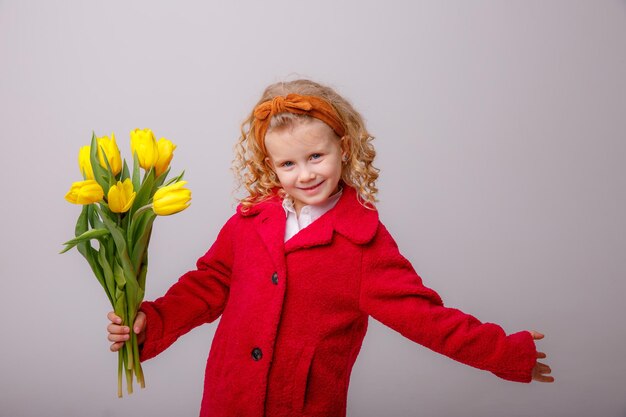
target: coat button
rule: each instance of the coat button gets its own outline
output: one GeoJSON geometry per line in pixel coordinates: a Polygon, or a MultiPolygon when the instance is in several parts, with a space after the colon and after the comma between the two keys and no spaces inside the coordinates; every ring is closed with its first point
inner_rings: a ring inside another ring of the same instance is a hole
{"type": "Polygon", "coordinates": [[[256,347],[252,350],[251,354],[252,358],[256,361],[258,361],[263,357],[261,349],[257,347],[256,347]]]}
{"type": "Polygon", "coordinates": [[[272,283],[276,285],[278,285],[278,276],[277,272],[274,272],[271,278],[272,283]]]}

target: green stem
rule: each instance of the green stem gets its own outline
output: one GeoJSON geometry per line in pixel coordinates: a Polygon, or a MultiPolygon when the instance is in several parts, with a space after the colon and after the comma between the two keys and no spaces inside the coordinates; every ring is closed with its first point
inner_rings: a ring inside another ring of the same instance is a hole
{"type": "Polygon", "coordinates": [[[118,393],[118,398],[122,398],[123,396],[122,382],[123,378],[123,363],[122,350],[118,351],[118,390],[117,395],[118,393]]]}
{"type": "Polygon", "coordinates": [[[134,368],[135,375],[138,382],[141,388],[145,388],[145,382],[142,368],[140,360],[140,356],[137,337],[133,332],[132,343],[133,351],[134,355],[133,356],[135,361],[134,368]]]}
{"type": "Polygon", "coordinates": [[[135,214],[134,212],[131,220],[133,224],[135,222],[141,214],[148,210],[152,209],[153,205],[154,204],[148,204],[141,207],[135,211],[135,214]]]}
{"type": "Polygon", "coordinates": [[[133,378],[132,379],[133,374],[132,369],[129,368],[130,365],[128,361],[129,357],[127,352],[128,348],[128,344],[127,343],[121,348],[123,349],[119,352],[122,352],[123,361],[124,365],[124,372],[126,376],[127,390],[128,394],[132,394],[133,392],[133,386],[132,388],[133,378]]]}
{"type": "Polygon", "coordinates": [[[132,370],[128,369],[126,370],[127,388],[128,394],[132,394],[133,392],[133,374],[132,370]]]}

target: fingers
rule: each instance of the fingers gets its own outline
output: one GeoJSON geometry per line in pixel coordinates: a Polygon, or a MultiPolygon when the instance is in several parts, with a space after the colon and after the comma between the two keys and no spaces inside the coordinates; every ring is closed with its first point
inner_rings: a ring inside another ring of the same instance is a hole
{"type": "MultiPolygon", "coordinates": [[[[550,367],[540,362],[537,361],[532,373],[532,379],[539,382],[550,383],[554,382],[554,377],[548,375],[552,372],[550,367]]],[[[534,340],[541,340],[546,336],[543,334],[532,330],[528,330],[534,340]]],[[[538,351],[535,356],[539,359],[543,359],[548,356],[543,352],[538,351]]]]}
{"type": "Polygon", "coordinates": [[[107,318],[113,323],[120,324],[122,323],[122,319],[118,316],[112,311],[111,311],[107,314],[107,318]]]}
{"type": "Polygon", "coordinates": [[[555,381],[554,377],[550,376],[546,376],[540,375],[541,376],[533,377],[533,380],[540,382],[547,383],[552,383],[555,381]]]}
{"type": "Polygon", "coordinates": [[[140,311],[137,314],[136,318],[134,323],[133,330],[136,334],[140,334],[145,329],[146,325],[146,316],[144,312],[140,311]]]}
{"type": "Polygon", "coordinates": [[[116,352],[120,350],[123,346],[125,341],[127,341],[130,337],[130,327],[122,325],[122,319],[118,316],[112,311],[107,314],[107,317],[111,322],[107,327],[108,334],[107,339],[112,342],[115,342],[110,345],[110,349],[112,352],[116,352]]]}
{"type": "Polygon", "coordinates": [[[532,379],[539,382],[548,383],[553,383],[555,380],[555,378],[551,376],[540,375],[532,377],[534,378],[532,379]]]}
{"type": "MultiPolygon", "coordinates": [[[[130,339],[130,327],[122,324],[123,322],[121,318],[112,311],[107,314],[108,321],[109,319],[111,323],[107,327],[108,334],[107,338],[110,342],[114,342],[110,345],[110,349],[113,353],[119,351],[124,345],[124,343],[130,339]]],[[[137,342],[141,345],[145,341],[146,314],[140,311],[137,314],[133,327],[133,332],[138,335],[137,342]]]]}
{"type": "Polygon", "coordinates": [[[550,383],[555,381],[554,377],[548,375],[552,372],[549,366],[538,361],[533,369],[532,379],[541,382],[550,383]]]}
{"type": "Polygon", "coordinates": [[[539,362],[537,362],[535,368],[539,373],[544,374],[550,374],[551,372],[551,368],[547,365],[543,363],[539,362]]]}

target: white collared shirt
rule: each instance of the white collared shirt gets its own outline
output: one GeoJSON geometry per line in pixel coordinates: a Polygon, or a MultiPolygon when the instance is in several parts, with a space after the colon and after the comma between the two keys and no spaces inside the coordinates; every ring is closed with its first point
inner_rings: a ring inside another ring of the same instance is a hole
{"type": "Polygon", "coordinates": [[[285,235],[284,240],[285,242],[295,235],[301,230],[307,227],[336,205],[342,194],[342,188],[339,191],[330,197],[323,203],[315,205],[306,205],[301,208],[299,217],[297,216],[293,201],[289,198],[284,198],[282,205],[285,211],[287,217],[286,222],[285,235]]]}

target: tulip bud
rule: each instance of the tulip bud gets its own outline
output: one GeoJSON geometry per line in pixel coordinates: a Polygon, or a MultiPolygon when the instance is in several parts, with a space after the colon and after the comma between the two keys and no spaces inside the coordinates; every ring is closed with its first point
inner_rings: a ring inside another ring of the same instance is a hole
{"type": "Polygon", "coordinates": [[[158,159],[158,147],[153,132],[149,129],[134,129],[131,133],[131,150],[133,154],[137,154],[140,166],[145,170],[148,170],[154,166],[158,159]]]}
{"type": "Polygon", "coordinates": [[[173,157],[173,151],[177,148],[172,142],[165,138],[161,138],[157,143],[158,151],[158,159],[155,165],[155,173],[157,177],[159,176],[167,170],[171,161],[173,157]]]}
{"type": "Polygon", "coordinates": [[[85,179],[89,179],[94,180],[94,175],[90,160],[90,146],[88,145],[80,148],[78,158],[79,168],[81,172],[85,179]]]}
{"type": "Polygon", "coordinates": [[[91,179],[73,183],[69,192],[65,195],[65,199],[69,202],[75,204],[80,204],[82,205],[91,204],[102,200],[104,193],[102,187],[94,180],[91,179]]]}
{"type": "Polygon", "coordinates": [[[123,213],[128,211],[131,207],[134,201],[136,194],[133,189],[133,185],[130,179],[128,178],[123,182],[119,181],[109,189],[107,198],[110,211],[116,213],[123,213]]]}
{"type": "Polygon", "coordinates": [[[98,150],[98,156],[100,165],[106,169],[106,164],[104,156],[106,156],[112,171],[114,175],[118,175],[122,168],[122,162],[121,158],[120,151],[116,143],[114,134],[111,134],[111,139],[106,136],[97,138],[98,150]],[[104,150],[104,155],[102,154],[102,150],[104,150]]]}
{"type": "Polygon", "coordinates": [[[169,185],[158,189],[155,193],[153,199],[153,210],[156,215],[169,215],[177,213],[185,209],[190,205],[191,195],[191,191],[183,187],[188,181],[179,181],[169,185]]]}

